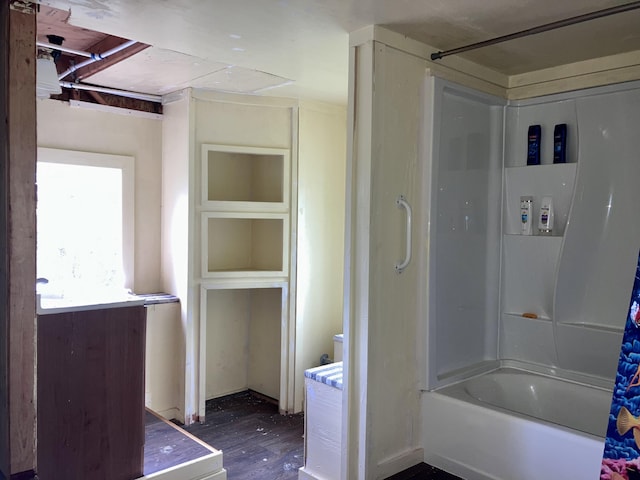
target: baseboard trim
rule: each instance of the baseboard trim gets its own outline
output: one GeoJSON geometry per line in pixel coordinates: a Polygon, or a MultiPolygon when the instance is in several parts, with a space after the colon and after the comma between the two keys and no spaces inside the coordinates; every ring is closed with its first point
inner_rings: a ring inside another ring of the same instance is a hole
{"type": "MultiPolygon", "coordinates": [[[[162,417],[167,420],[177,420],[179,409],[174,407],[175,408],[171,408],[164,410],[157,410],[153,409],[154,412],[162,417]]],[[[148,407],[146,408],[152,409],[152,407],[148,407]]]]}
{"type": "Polygon", "coordinates": [[[319,478],[305,470],[305,467],[301,467],[298,471],[298,480],[319,480],[319,478]]]}
{"type": "Polygon", "coordinates": [[[414,448],[416,449],[407,450],[396,455],[382,460],[378,464],[375,479],[385,479],[416,465],[424,461],[424,452],[423,448],[414,448]]]}

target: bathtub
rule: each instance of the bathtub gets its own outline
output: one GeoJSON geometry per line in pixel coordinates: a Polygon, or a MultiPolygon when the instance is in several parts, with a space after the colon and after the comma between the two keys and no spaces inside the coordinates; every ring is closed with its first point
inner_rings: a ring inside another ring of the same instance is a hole
{"type": "Polygon", "coordinates": [[[421,400],[425,454],[426,462],[469,480],[539,480],[545,478],[559,478],[563,480],[598,480],[611,398],[611,390],[556,378],[513,368],[502,368],[492,372],[434,391],[424,391],[421,400]]]}

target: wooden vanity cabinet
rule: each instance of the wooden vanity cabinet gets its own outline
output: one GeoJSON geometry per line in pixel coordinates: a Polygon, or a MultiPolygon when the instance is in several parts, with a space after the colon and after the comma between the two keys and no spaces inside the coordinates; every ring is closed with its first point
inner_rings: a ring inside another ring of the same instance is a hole
{"type": "Polygon", "coordinates": [[[122,307],[42,315],[38,316],[37,341],[38,365],[37,370],[38,422],[38,475],[40,480],[130,480],[143,476],[144,437],[145,306],[126,306],[122,307]]]}

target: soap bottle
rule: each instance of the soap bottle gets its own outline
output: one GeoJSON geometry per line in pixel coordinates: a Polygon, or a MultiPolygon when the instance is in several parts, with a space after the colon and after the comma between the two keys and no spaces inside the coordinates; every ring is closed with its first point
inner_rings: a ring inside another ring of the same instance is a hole
{"type": "Polygon", "coordinates": [[[540,206],[540,211],[538,227],[539,233],[543,235],[551,235],[553,230],[554,218],[553,202],[551,196],[546,196],[542,198],[540,206]]]}
{"type": "Polygon", "coordinates": [[[521,196],[520,199],[521,233],[523,235],[533,235],[533,229],[532,225],[533,221],[533,197],[529,196],[521,196]]]}

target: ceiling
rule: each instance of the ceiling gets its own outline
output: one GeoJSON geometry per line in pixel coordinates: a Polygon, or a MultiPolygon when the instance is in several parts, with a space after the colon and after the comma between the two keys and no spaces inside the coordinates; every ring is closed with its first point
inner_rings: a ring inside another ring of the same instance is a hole
{"type": "MultiPolygon", "coordinates": [[[[348,53],[348,33],[368,25],[378,24],[442,50],[493,38],[555,21],[631,2],[626,0],[250,0],[40,0],[42,5],[60,9],[58,21],[89,36],[98,32],[146,44],[136,53],[84,79],[88,83],[154,94],[164,94],[189,86],[215,90],[304,98],[345,105],[347,97],[348,53]]],[[[640,10],[635,10],[465,53],[460,56],[509,76],[578,61],[640,49],[640,10]]],[[[95,44],[95,38],[87,38],[72,48],[86,49],[95,44]]]]}

